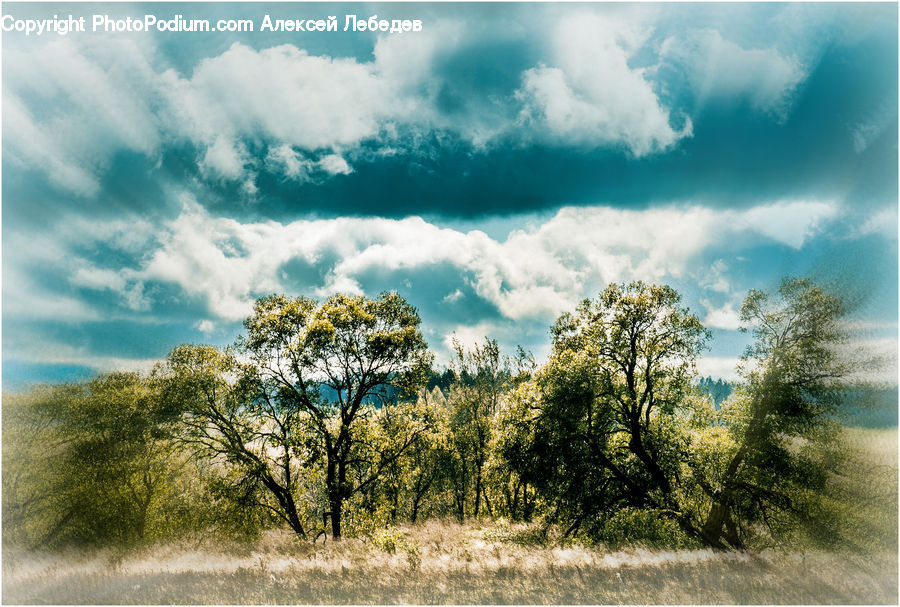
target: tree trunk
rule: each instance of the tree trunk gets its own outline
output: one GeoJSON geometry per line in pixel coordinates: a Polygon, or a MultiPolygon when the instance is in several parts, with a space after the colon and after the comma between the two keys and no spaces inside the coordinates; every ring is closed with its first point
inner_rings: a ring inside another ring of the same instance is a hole
{"type": "Polygon", "coordinates": [[[346,456],[348,455],[349,449],[341,453],[342,457],[336,462],[337,472],[337,480],[332,482],[333,490],[329,492],[329,499],[331,507],[332,535],[333,539],[338,540],[341,538],[341,522],[343,501],[347,496],[346,488],[347,484],[346,477],[346,456]]]}
{"type": "Polygon", "coordinates": [[[702,531],[704,539],[715,547],[724,547],[723,542],[735,548],[742,548],[743,544],[731,515],[730,503],[733,485],[737,473],[751,449],[764,435],[765,421],[768,411],[768,407],[765,400],[755,397],[753,403],[755,411],[745,432],[741,445],[726,469],[722,488],[714,498],[714,502],[703,526],[702,531]]]}
{"type": "Polygon", "coordinates": [[[332,535],[333,539],[338,540],[342,537],[341,536],[342,499],[338,496],[330,499],[331,511],[332,535]]]}
{"type": "Polygon", "coordinates": [[[476,477],[475,496],[474,517],[477,519],[479,515],[480,507],[482,483],[481,474],[481,468],[479,467],[477,468],[476,477]]]}
{"type": "Polygon", "coordinates": [[[631,433],[631,437],[629,443],[629,447],[636,457],[643,462],[657,487],[666,494],[671,493],[671,485],[669,480],[656,461],[645,448],[641,436],[641,430],[639,422],[632,422],[631,433]]]}

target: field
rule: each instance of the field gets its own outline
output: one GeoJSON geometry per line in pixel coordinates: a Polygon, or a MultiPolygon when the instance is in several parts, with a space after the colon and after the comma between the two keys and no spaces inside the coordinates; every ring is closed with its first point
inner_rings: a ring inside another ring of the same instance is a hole
{"type": "Polygon", "coordinates": [[[195,543],[151,547],[125,554],[114,551],[44,555],[3,553],[3,603],[61,604],[82,603],[218,604],[301,603],[479,603],[573,604],[652,603],[662,604],[793,603],[897,604],[898,600],[897,525],[897,430],[851,430],[848,436],[857,449],[851,474],[836,480],[847,496],[858,504],[851,521],[858,546],[832,553],[810,550],[717,553],[709,550],[663,551],[634,547],[622,550],[529,542],[528,528],[496,522],[460,524],[434,520],[414,527],[402,527],[374,540],[348,539],[310,545],[283,533],[270,533],[252,544],[224,543],[209,537],[195,543]]]}

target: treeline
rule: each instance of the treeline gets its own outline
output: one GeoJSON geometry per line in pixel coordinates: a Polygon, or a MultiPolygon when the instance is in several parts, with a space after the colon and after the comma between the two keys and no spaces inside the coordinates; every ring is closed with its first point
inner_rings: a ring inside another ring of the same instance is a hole
{"type": "Polygon", "coordinates": [[[829,473],[840,463],[833,418],[846,392],[841,379],[848,371],[834,349],[841,340],[842,302],[806,280],[791,279],[775,293],[749,292],[740,315],[755,340],[742,359],[740,385],[696,381],[695,360],[711,336],[670,287],[641,284],[613,285],[553,324],[550,359],[539,367],[525,351],[505,357],[493,339],[467,349],[458,344],[451,368],[435,373],[416,310],[395,293],[373,299],[337,295],[320,304],[303,297],[270,296],[257,301],[244,335],[228,348],[181,345],[149,374],[114,372],[86,383],[40,387],[25,395],[3,397],[3,545],[45,550],[70,545],[128,545],[189,535],[252,535],[270,526],[285,526],[305,540],[371,534],[384,526],[434,517],[491,518],[526,521],[589,541],[636,541],[729,548],[788,540],[797,533],[811,533],[826,542],[834,538],[835,505],[828,492],[829,473]]]}

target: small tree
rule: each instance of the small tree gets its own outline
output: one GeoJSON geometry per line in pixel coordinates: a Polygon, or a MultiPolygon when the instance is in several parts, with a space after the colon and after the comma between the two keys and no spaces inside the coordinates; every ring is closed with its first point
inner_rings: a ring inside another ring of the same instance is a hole
{"type": "Polygon", "coordinates": [[[249,367],[240,363],[231,351],[222,352],[210,346],[182,345],[172,351],[166,362],[156,368],[154,374],[164,400],[183,409],[181,442],[194,447],[195,452],[229,468],[220,480],[229,479],[229,491],[231,500],[263,508],[277,519],[286,523],[300,536],[306,536],[302,504],[298,505],[296,497],[301,491],[301,469],[312,464],[318,456],[316,447],[303,440],[305,435],[304,423],[295,410],[274,407],[255,396],[256,378],[249,367]]]}
{"type": "Polygon", "coordinates": [[[495,340],[486,337],[483,345],[476,344],[468,351],[457,339],[453,341],[456,357],[453,362],[454,382],[450,388],[449,407],[450,440],[452,453],[450,468],[458,519],[462,521],[466,514],[466,505],[471,489],[474,516],[478,518],[483,502],[488,514],[492,514],[492,506],[486,489],[485,468],[489,458],[495,416],[505,392],[510,385],[512,376],[509,360],[501,355],[499,346],[495,340]]]}
{"type": "Polygon", "coordinates": [[[717,487],[705,486],[712,502],[701,532],[705,541],[714,546],[743,546],[751,524],[761,521],[774,533],[785,515],[794,520],[806,516],[801,496],[803,491],[822,492],[826,477],[824,461],[805,447],[831,425],[828,415],[837,406],[843,387],[840,380],[848,371],[836,348],[846,339],[840,323],[844,310],[842,302],[806,279],[785,279],[775,294],[752,290],[740,309],[745,331],[750,330],[756,341],[746,350],[740,370],[745,380],[741,396],[730,401],[726,419],[735,448],[727,459],[717,487]]]}

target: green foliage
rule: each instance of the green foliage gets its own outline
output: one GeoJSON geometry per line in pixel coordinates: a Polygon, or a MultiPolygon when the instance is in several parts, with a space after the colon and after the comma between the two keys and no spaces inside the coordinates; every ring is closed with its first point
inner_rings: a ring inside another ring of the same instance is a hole
{"type": "Polygon", "coordinates": [[[244,322],[247,333],[231,350],[220,352],[212,348],[184,346],[175,350],[160,373],[170,398],[184,403],[187,441],[234,468],[239,478],[236,487],[247,486],[247,495],[256,495],[255,503],[286,523],[301,537],[330,518],[332,535],[339,538],[344,505],[355,493],[372,495],[382,476],[395,466],[401,453],[412,446],[422,424],[401,424],[392,408],[398,396],[415,395],[430,368],[431,358],[418,327],[420,320],[414,308],[396,294],[385,293],[376,299],[336,295],[319,305],[307,298],[275,295],[257,300],[253,315],[244,322]]]}
{"type": "Polygon", "coordinates": [[[598,525],[595,533],[590,536],[591,541],[607,546],[616,547],[640,545],[651,548],[684,549],[696,548],[699,544],[696,539],[685,534],[676,522],[670,518],[662,517],[652,510],[643,508],[625,507],[614,511],[598,525]]]}
{"type": "Polygon", "coordinates": [[[499,443],[504,458],[521,477],[534,486],[551,509],[550,518],[566,522],[569,533],[599,534],[607,511],[624,507],[645,508],[679,518],[682,510],[675,496],[690,438],[680,422],[690,401],[693,362],[709,334],[687,310],[679,307],[679,296],[670,288],[634,283],[626,286],[612,285],[595,301],[585,301],[575,314],[562,315],[553,328],[553,350],[550,361],[512,395],[513,404],[502,416],[505,438],[499,443]]]}
{"type": "Polygon", "coordinates": [[[725,423],[737,448],[730,455],[715,484],[704,483],[712,504],[703,526],[704,540],[714,545],[742,546],[762,533],[775,540],[785,540],[800,526],[825,526],[819,498],[825,494],[829,474],[838,467],[840,449],[825,447],[835,445],[837,432],[829,416],[839,405],[844,388],[841,380],[849,370],[838,354],[838,347],[845,339],[841,321],[844,311],[841,301],[807,280],[785,279],[775,294],[754,290],[749,293],[741,307],[741,320],[755,339],[745,354],[741,370],[746,381],[737,398],[730,399],[722,409],[725,423]]]}
{"type": "MultiPolygon", "coordinates": [[[[494,519],[484,539],[530,545],[575,541],[674,548],[704,545],[720,548],[785,544],[809,546],[896,546],[896,525],[877,513],[896,512],[896,493],[868,501],[858,479],[872,464],[849,456],[836,420],[843,402],[864,398],[862,389],[847,391],[842,379],[848,370],[840,355],[842,303],[806,280],[786,280],[776,294],[751,291],[740,312],[754,339],[743,360],[739,386],[695,378],[694,362],[710,335],[670,287],[642,284],[612,285],[553,324],[551,357],[539,369],[521,348],[516,358],[506,357],[492,338],[467,350],[455,342],[456,358],[444,374],[434,373],[415,309],[394,293],[373,299],[338,295],[323,302],[275,295],[257,301],[243,336],[230,348],[180,345],[149,376],[115,372],[86,383],[38,388],[26,395],[3,398],[3,546],[50,548],[75,544],[131,546],[181,534],[250,537],[269,527],[285,525],[309,541],[328,533],[361,537],[383,552],[404,552],[412,569],[422,561],[418,546],[397,525],[442,517],[494,519]]],[[[896,459],[883,467],[895,475],[896,459]]]]}
{"type": "Polygon", "coordinates": [[[4,398],[3,472],[4,542],[34,548],[95,544],[133,545],[181,532],[195,525],[197,494],[179,481],[187,463],[171,437],[178,413],[160,398],[152,383],[135,373],[111,373],[87,383],[39,388],[17,399],[4,398]]]}

